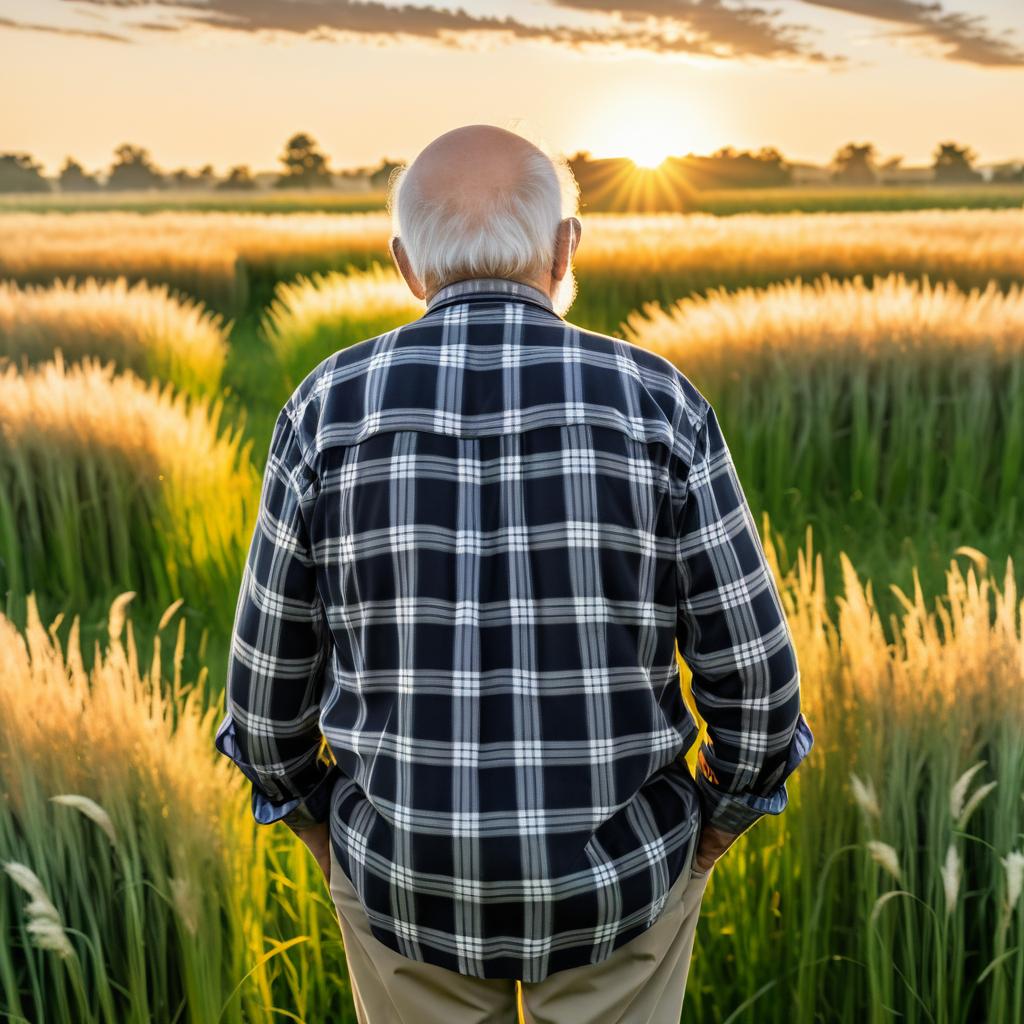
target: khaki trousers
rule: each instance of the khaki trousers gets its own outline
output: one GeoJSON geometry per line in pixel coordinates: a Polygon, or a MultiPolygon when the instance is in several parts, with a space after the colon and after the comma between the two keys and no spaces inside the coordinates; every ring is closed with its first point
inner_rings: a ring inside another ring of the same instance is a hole
{"type": "Polygon", "coordinates": [[[338,863],[332,847],[329,889],[339,917],[358,1024],[543,1024],[679,1024],[699,910],[710,873],[686,867],[668,893],[662,913],[650,928],[614,951],[606,960],[554,973],[536,984],[503,979],[479,979],[407,958],[381,943],[373,934],[353,886],[338,863]]]}

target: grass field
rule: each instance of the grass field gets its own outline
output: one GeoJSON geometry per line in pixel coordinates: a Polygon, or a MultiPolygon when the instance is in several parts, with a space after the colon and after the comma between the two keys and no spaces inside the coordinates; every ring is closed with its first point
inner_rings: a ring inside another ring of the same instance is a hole
{"type": "MultiPolygon", "coordinates": [[[[816,747],[792,786],[790,811],[760,824],[714,869],[685,1004],[689,1019],[731,1024],[1024,1022],[1024,603],[1020,602],[1024,481],[1024,209],[585,218],[572,321],[655,350],[679,366],[716,405],[789,610],[816,747]]],[[[225,646],[272,424],[292,384],[329,352],[414,318],[422,308],[386,264],[387,222],[379,212],[57,212],[4,212],[0,221],[0,499],[0,782],[0,914],[10,940],[0,947],[0,1004],[11,1020],[63,1022],[354,1020],[340,940],[326,888],[290,832],[253,824],[244,779],[213,752],[213,730],[222,710],[225,646]]]]}
{"type": "MultiPolygon", "coordinates": [[[[703,215],[593,215],[586,219],[578,257],[579,295],[572,312],[574,321],[585,327],[615,332],[628,314],[648,300],[667,302],[716,287],[762,286],[800,276],[868,277],[896,272],[982,287],[994,280],[1002,288],[1024,279],[1024,209],[1004,210],[763,215],[746,214],[725,218],[703,215]]],[[[59,278],[118,278],[167,285],[234,319],[256,316],[272,301],[277,286],[299,275],[391,262],[387,252],[388,221],[384,213],[328,214],[158,213],[147,215],[121,213],[84,213],[71,217],[54,214],[11,214],[0,219],[0,277],[25,284],[49,284],[59,278]]]]}
{"type": "MultiPolygon", "coordinates": [[[[1024,184],[982,184],[963,186],[938,185],[854,187],[837,185],[705,190],[693,193],[694,211],[723,216],[747,212],[775,213],[792,212],[856,212],[922,209],[998,209],[1024,206],[1024,184]]],[[[185,210],[206,212],[229,211],[270,213],[321,212],[360,212],[384,209],[384,191],[352,192],[313,190],[210,192],[159,190],[146,192],[54,194],[21,194],[0,196],[0,211],[79,213],[85,211],[123,211],[146,212],[185,210]]]]}

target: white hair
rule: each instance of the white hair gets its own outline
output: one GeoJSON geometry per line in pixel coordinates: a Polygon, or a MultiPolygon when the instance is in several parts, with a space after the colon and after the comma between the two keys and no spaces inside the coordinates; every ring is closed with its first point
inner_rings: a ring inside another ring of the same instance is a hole
{"type": "Polygon", "coordinates": [[[393,233],[401,239],[416,277],[429,289],[437,289],[452,281],[472,277],[531,277],[549,267],[553,261],[558,223],[565,217],[578,214],[579,187],[566,160],[537,149],[526,154],[519,178],[511,188],[497,188],[487,197],[470,204],[451,196],[440,199],[423,198],[415,177],[406,177],[411,164],[394,169],[388,182],[387,206],[392,218],[393,233]]]}

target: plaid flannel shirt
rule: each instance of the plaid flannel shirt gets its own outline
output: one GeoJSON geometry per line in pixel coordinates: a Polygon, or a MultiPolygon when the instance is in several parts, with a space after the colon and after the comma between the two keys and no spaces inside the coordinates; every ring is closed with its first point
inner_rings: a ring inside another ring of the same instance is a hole
{"type": "Polygon", "coordinates": [[[334,353],[307,375],[279,413],[270,446],[259,511],[236,608],[223,717],[215,743],[250,779],[255,820],[301,827],[327,820],[334,849],[380,941],[406,956],[473,976],[539,980],[556,971],[598,961],[654,924],[673,881],[689,866],[701,820],[737,833],[787,806],[786,780],[813,742],[799,706],[799,669],[779,594],[714,411],[687,378],[666,359],[628,342],[577,328],[555,314],[547,294],[526,284],[495,278],[457,281],[433,295],[420,319],[334,353]],[[676,642],[692,673],[696,706],[709,725],[695,778],[684,761],[699,732],[682,699],[676,642]]]}

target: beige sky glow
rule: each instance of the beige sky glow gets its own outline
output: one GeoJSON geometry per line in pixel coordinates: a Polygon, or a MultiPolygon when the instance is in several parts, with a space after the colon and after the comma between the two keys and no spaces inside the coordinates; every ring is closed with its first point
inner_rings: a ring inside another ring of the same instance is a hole
{"type": "Polygon", "coordinates": [[[791,159],[825,160],[847,140],[873,140],[883,156],[903,155],[908,163],[926,161],[937,142],[952,139],[972,145],[985,161],[1024,157],[1024,9],[1018,0],[949,0],[941,5],[910,0],[637,0],[478,0],[454,6],[350,0],[33,0],[0,0],[0,91],[12,101],[0,106],[0,151],[29,151],[54,171],[70,153],[91,169],[108,166],[113,147],[127,140],[147,147],[162,167],[247,164],[269,170],[287,136],[300,129],[315,135],[337,168],[410,157],[432,138],[457,124],[487,122],[525,130],[567,153],[586,148],[598,155],[630,155],[640,151],[709,152],[720,146],[777,146],[791,159]]]}

